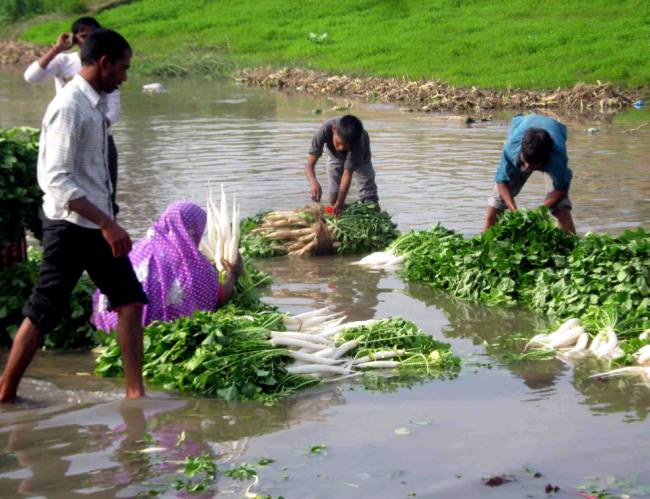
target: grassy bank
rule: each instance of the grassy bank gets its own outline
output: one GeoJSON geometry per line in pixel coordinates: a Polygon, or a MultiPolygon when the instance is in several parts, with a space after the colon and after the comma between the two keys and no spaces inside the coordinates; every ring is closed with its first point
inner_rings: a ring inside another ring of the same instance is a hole
{"type": "MultiPolygon", "coordinates": [[[[650,4],[647,0],[593,1],[558,0],[541,3],[531,0],[517,0],[486,2],[482,0],[399,0],[387,1],[242,0],[237,2],[220,0],[141,0],[102,13],[98,16],[101,22],[122,32],[132,43],[141,61],[151,70],[169,63],[180,68],[191,65],[184,54],[193,53],[193,58],[212,70],[222,69],[224,60],[243,65],[285,65],[306,67],[339,73],[385,76],[406,76],[411,79],[437,78],[459,85],[504,88],[510,86],[527,88],[569,86],[578,81],[591,82],[602,80],[626,86],[647,85],[650,81],[650,4]],[[324,40],[310,38],[309,32],[319,35],[328,33],[324,40]]],[[[35,25],[23,34],[24,40],[51,43],[60,31],[68,28],[70,20],[35,25]]]]}

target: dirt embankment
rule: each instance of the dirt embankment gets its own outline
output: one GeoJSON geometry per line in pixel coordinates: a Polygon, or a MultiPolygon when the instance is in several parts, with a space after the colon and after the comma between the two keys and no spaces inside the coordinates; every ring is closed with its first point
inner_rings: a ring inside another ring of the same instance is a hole
{"type": "Polygon", "coordinates": [[[325,96],[338,96],[375,102],[392,103],[412,111],[465,113],[474,116],[485,117],[491,113],[507,109],[522,110],[543,110],[554,111],[560,114],[606,118],[632,105],[640,97],[632,91],[620,90],[609,84],[588,84],[578,83],[571,89],[539,90],[511,90],[501,91],[452,86],[438,81],[410,81],[405,79],[372,77],[367,78],[332,75],[326,73],[300,69],[285,69],[257,68],[240,70],[236,75],[237,82],[247,85],[301,92],[325,96]]]}

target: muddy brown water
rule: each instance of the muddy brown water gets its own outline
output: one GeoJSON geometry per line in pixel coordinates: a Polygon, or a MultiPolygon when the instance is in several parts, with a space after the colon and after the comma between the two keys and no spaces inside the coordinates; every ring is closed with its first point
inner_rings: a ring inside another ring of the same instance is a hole
{"type": "MultiPolygon", "coordinates": [[[[257,468],[260,480],[249,492],[289,498],[428,497],[544,497],[547,483],[561,487],[555,497],[575,497],[581,485],[625,492],[634,497],[650,496],[649,388],[632,379],[599,382],[588,376],[606,367],[587,360],[571,366],[558,361],[508,362],[487,353],[485,345],[514,332],[531,333],[545,319],[520,309],[490,308],[457,300],[424,286],[406,284],[391,272],[374,272],[347,265],[352,259],[328,258],[301,260],[279,258],[258,263],[274,277],[274,284],[264,292],[264,300],[294,314],[327,305],[355,320],[400,314],[437,338],[447,340],[464,360],[462,372],[454,379],[436,380],[388,391],[368,391],[357,382],[319,386],[274,407],[190,397],[152,387],[145,401],[124,402],[121,380],[95,378],[92,353],[39,353],[21,387],[22,403],[0,409],[0,497],[131,497],[157,489],[165,497],[184,496],[172,488],[185,455],[212,454],[221,470],[265,457],[276,461],[257,468]],[[491,489],[483,479],[505,474],[512,482],[491,489]],[[309,448],[325,444],[325,455],[314,455],[309,448]],[[184,430],[186,443],[175,445],[184,430]]],[[[322,120],[336,113],[312,114],[312,109],[332,107],[329,102],[198,80],[163,82],[169,91],[159,95],[142,95],[138,89],[144,81],[133,78],[123,89],[123,115],[115,130],[121,169],[118,198],[123,210],[122,221],[137,238],[170,201],[187,198],[203,205],[209,180],[238,193],[244,215],[266,208],[293,208],[307,203],[307,185],[301,172],[311,135],[322,120]]],[[[387,106],[357,106],[352,110],[362,117],[370,133],[382,206],[393,214],[402,231],[440,223],[468,234],[478,232],[508,122],[506,118],[467,127],[449,116],[405,114],[387,106]]],[[[650,225],[650,129],[640,126],[649,115],[624,116],[610,124],[569,123],[574,212],[578,229],[618,232],[626,228],[650,225]],[[586,133],[589,127],[599,127],[598,134],[586,133]]],[[[0,72],[0,126],[38,125],[53,90],[50,85],[27,86],[17,73],[0,72]]],[[[196,497],[243,496],[253,480],[239,482],[220,475],[212,488],[196,497]]],[[[543,196],[543,183],[538,178],[525,189],[519,204],[535,206],[543,196]]]]}

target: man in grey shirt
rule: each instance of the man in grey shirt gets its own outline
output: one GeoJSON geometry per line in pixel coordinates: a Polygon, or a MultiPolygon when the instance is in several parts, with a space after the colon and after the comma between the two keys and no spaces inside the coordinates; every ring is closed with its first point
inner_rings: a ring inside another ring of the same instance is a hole
{"type": "Polygon", "coordinates": [[[311,196],[314,201],[320,202],[322,195],[322,189],[315,175],[315,166],[325,147],[328,154],[327,172],[328,178],[328,190],[330,202],[333,206],[333,212],[335,216],[341,215],[350,186],[353,173],[358,185],[359,198],[363,202],[371,202],[378,203],[377,187],[375,181],[375,173],[371,160],[370,141],[361,121],[356,116],[346,115],[341,117],[331,119],[324,123],[313,137],[305,170],[306,175],[311,187],[311,196]]]}

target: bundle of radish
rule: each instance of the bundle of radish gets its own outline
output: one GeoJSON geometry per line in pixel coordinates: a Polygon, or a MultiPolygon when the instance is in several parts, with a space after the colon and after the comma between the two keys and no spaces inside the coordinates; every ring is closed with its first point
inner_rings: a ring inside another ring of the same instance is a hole
{"type": "Polygon", "coordinates": [[[242,253],[252,257],[265,257],[283,255],[353,254],[373,251],[385,247],[400,234],[386,212],[378,212],[373,203],[351,203],[339,218],[327,213],[321,205],[309,206],[302,209],[287,211],[275,211],[256,215],[242,221],[242,253]]]}
{"type": "Polygon", "coordinates": [[[642,375],[650,384],[650,330],[646,330],[640,334],[637,338],[632,339],[621,345],[624,351],[630,352],[624,359],[628,364],[632,363],[635,365],[628,365],[606,372],[596,374],[591,377],[608,377],[626,375],[642,375]]]}
{"type": "MultiPolygon", "coordinates": [[[[323,377],[329,380],[360,374],[367,370],[380,374],[405,374],[421,378],[452,374],[461,361],[453,355],[448,344],[438,342],[418,329],[416,325],[399,318],[344,323],[345,317],[326,308],[295,316],[284,314],[271,307],[261,307],[256,311],[229,303],[214,312],[198,311],[191,317],[184,317],[175,322],[156,321],[145,328],[143,371],[145,378],[168,389],[179,389],[232,400],[257,400],[273,402],[319,382],[323,377]]],[[[106,340],[106,348],[98,360],[97,373],[106,376],[117,376],[123,373],[119,345],[114,333],[106,340]]]]}
{"type": "Polygon", "coordinates": [[[573,318],[568,320],[561,324],[557,330],[548,334],[541,334],[533,337],[526,346],[534,345],[545,350],[555,350],[565,355],[571,356],[591,354],[600,359],[609,360],[615,359],[624,355],[624,351],[620,348],[618,336],[614,328],[617,327],[617,321],[616,314],[604,310],[595,314],[595,318],[591,319],[590,326],[598,331],[589,345],[590,336],[583,325],[581,319],[573,318]]]}
{"type": "MultiPolygon", "coordinates": [[[[322,213],[319,207],[308,207],[302,210],[284,211],[274,211],[262,215],[260,224],[249,232],[251,236],[256,236],[265,241],[271,242],[278,251],[292,256],[296,255],[315,254],[327,252],[331,252],[333,242],[324,222],[322,213]]],[[[266,256],[264,255],[251,255],[255,256],[266,256]]]]}
{"type": "Polygon", "coordinates": [[[224,261],[233,265],[237,260],[239,251],[240,225],[239,219],[240,211],[236,199],[236,194],[233,194],[232,207],[232,218],[229,214],[227,198],[222,183],[221,188],[220,210],[215,203],[213,197],[212,189],[209,189],[207,201],[207,229],[205,238],[201,242],[201,250],[215,265],[221,275],[225,270],[224,261]]]}
{"type": "Polygon", "coordinates": [[[444,370],[459,365],[459,359],[452,354],[448,344],[438,342],[418,329],[416,325],[398,317],[387,319],[343,323],[345,318],[338,314],[330,314],[328,308],[284,319],[285,326],[290,330],[282,332],[271,332],[271,344],[286,348],[294,363],[287,367],[288,373],[312,376],[318,378],[345,377],[359,374],[368,369],[378,369],[430,376],[439,375],[444,370]]]}

